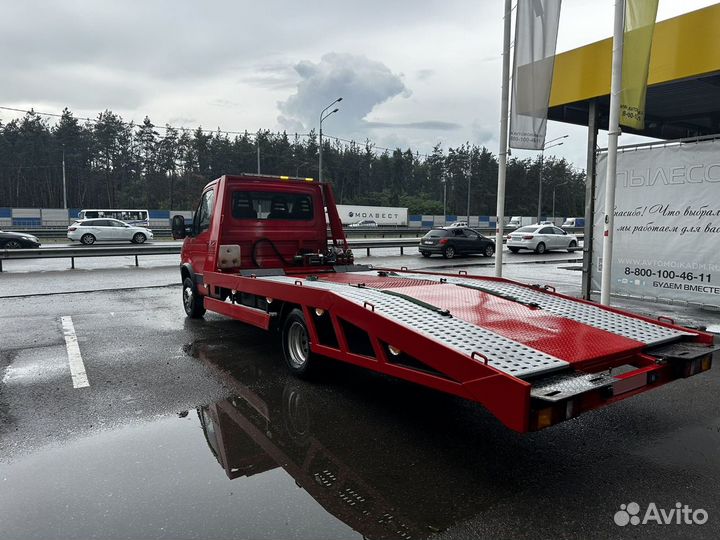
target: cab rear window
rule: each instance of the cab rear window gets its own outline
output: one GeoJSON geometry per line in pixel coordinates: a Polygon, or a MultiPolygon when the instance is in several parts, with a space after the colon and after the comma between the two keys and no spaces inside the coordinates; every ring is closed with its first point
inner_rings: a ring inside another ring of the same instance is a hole
{"type": "Polygon", "coordinates": [[[310,221],[314,218],[312,199],[310,195],[304,194],[252,191],[237,191],[232,194],[232,217],[237,219],[272,220],[285,220],[310,221]]]}

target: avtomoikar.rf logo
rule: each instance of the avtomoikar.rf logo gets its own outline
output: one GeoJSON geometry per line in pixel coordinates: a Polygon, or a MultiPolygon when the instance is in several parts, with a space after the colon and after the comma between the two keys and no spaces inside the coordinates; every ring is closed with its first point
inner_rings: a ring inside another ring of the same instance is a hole
{"type": "Polygon", "coordinates": [[[635,502],[629,503],[620,505],[620,510],[614,514],[614,522],[619,526],[636,525],[652,523],[663,525],[704,525],[708,520],[708,514],[706,510],[702,509],[694,509],[677,501],[674,508],[667,510],[663,508],[659,508],[655,503],[650,503],[641,517],[641,508],[639,504],[635,502]]]}

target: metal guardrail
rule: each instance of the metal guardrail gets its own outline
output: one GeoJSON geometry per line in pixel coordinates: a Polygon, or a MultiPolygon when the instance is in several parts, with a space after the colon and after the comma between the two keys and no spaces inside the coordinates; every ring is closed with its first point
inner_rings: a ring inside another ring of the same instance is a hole
{"type": "MultiPolygon", "coordinates": [[[[71,268],[75,269],[75,258],[94,257],[133,256],[135,260],[135,265],[139,266],[138,257],[152,255],[179,255],[181,250],[181,244],[166,244],[161,243],[150,245],[102,246],[68,246],[44,248],[22,249],[8,249],[0,250],[0,272],[3,272],[3,260],[41,259],[50,258],[71,258],[71,268]]],[[[417,248],[420,238],[364,238],[348,240],[348,244],[351,249],[365,249],[368,257],[371,249],[386,248],[400,248],[400,254],[404,255],[405,248],[417,248]]],[[[578,235],[578,239],[582,241],[582,235],[578,235]]]]}
{"type": "Polygon", "coordinates": [[[129,246],[60,247],[52,248],[14,249],[0,250],[0,272],[4,271],[2,265],[3,260],[41,259],[50,258],[71,258],[71,268],[75,269],[75,258],[92,257],[135,256],[135,265],[139,266],[138,256],[146,255],[180,254],[181,246],[174,244],[173,245],[129,246]]]}
{"type": "MultiPolygon", "coordinates": [[[[75,258],[94,257],[133,256],[135,260],[135,265],[139,266],[138,256],[180,254],[181,244],[158,244],[140,246],[133,245],[123,246],[69,246],[46,248],[20,249],[10,249],[0,250],[0,272],[3,272],[3,260],[43,259],[48,258],[69,258],[71,262],[71,268],[75,269],[75,258]]],[[[406,247],[417,247],[419,238],[395,238],[393,239],[355,239],[348,242],[350,249],[366,249],[369,257],[371,249],[399,247],[402,256],[406,247]]]]}
{"type": "MultiPolygon", "coordinates": [[[[381,237],[400,238],[405,236],[418,237],[423,235],[428,232],[429,228],[403,227],[356,228],[352,227],[343,229],[347,237],[381,237]]],[[[4,230],[32,235],[42,239],[63,239],[67,237],[67,228],[23,229],[16,229],[10,228],[4,230]]],[[[171,238],[171,229],[167,228],[156,228],[150,227],[155,238],[171,238]]]]}
{"type": "MultiPolygon", "coordinates": [[[[402,238],[406,236],[413,237],[421,237],[431,229],[419,227],[407,227],[388,227],[360,228],[354,227],[344,228],[344,232],[348,238],[356,237],[371,238],[402,238]]],[[[67,238],[67,228],[23,229],[13,229],[11,228],[7,231],[20,232],[33,235],[39,238],[48,239],[67,238]]],[[[150,228],[156,238],[171,238],[171,229],[167,228],[150,228]]],[[[478,231],[487,236],[494,236],[496,230],[487,228],[474,228],[478,231]]],[[[584,228],[568,228],[567,231],[575,234],[584,232],[584,228]]],[[[505,233],[513,232],[516,229],[509,229],[505,228],[505,233]]]]}

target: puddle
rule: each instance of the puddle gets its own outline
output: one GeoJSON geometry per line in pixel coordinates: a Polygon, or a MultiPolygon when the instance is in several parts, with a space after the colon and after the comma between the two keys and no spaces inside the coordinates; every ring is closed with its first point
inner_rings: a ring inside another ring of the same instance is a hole
{"type": "MultiPolygon", "coordinates": [[[[489,490],[486,484],[495,478],[497,456],[483,464],[458,441],[464,431],[437,440],[427,423],[428,414],[438,407],[460,412],[457,399],[353,371],[354,383],[344,386],[328,381],[305,382],[288,376],[278,362],[269,361],[266,345],[245,349],[243,357],[236,356],[237,346],[230,339],[186,346],[185,351],[230,379],[233,398],[109,430],[45,447],[5,463],[0,460],[0,518],[4,537],[16,539],[35,538],[228,538],[279,539],[426,538],[472,516],[515,489],[514,482],[506,480],[489,490]],[[366,385],[380,384],[369,399],[366,385]],[[410,405],[420,398],[421,406],[410,405]]],[[[475,407],[466,412],[477,417],[475,407]]]]}
{"type": "Polygon", "coordinates": [[[247,451],[246,462],[262,462],[262,467],[228,478],[208,445],[197,412],[193,411],[184,418],[171,417],[74,441],[59,448],[47,449],[9,464],[0,464],[0,517],[4,538],[166,538],[358,538],[357,534],[341,521],[328,513],[279,466],[269,458],[260,459],[256,450],[236,448],[237,453],[247,451]]]}

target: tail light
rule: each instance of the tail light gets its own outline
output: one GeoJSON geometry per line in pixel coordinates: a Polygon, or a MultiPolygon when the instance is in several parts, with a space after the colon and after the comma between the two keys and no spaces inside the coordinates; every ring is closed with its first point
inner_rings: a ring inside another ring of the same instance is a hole
{"type": "Polygon", "coordinates": [[[448,239],[447,238],[443,238],[439,240],[439,244],[441,245],[445,245],[448,241],[448,239]]]}
{"type": "Polygon", "coordinates": [[[68,232],[71,232],[77,230],[77,227],[68,227],[68,232]]]}
{"type": "Polygon", "coordinates": [[[525,235],[521,238],[523,238],[523,240],[530,240],[534,238],[534,236],[532,235],[525,235]]]}

